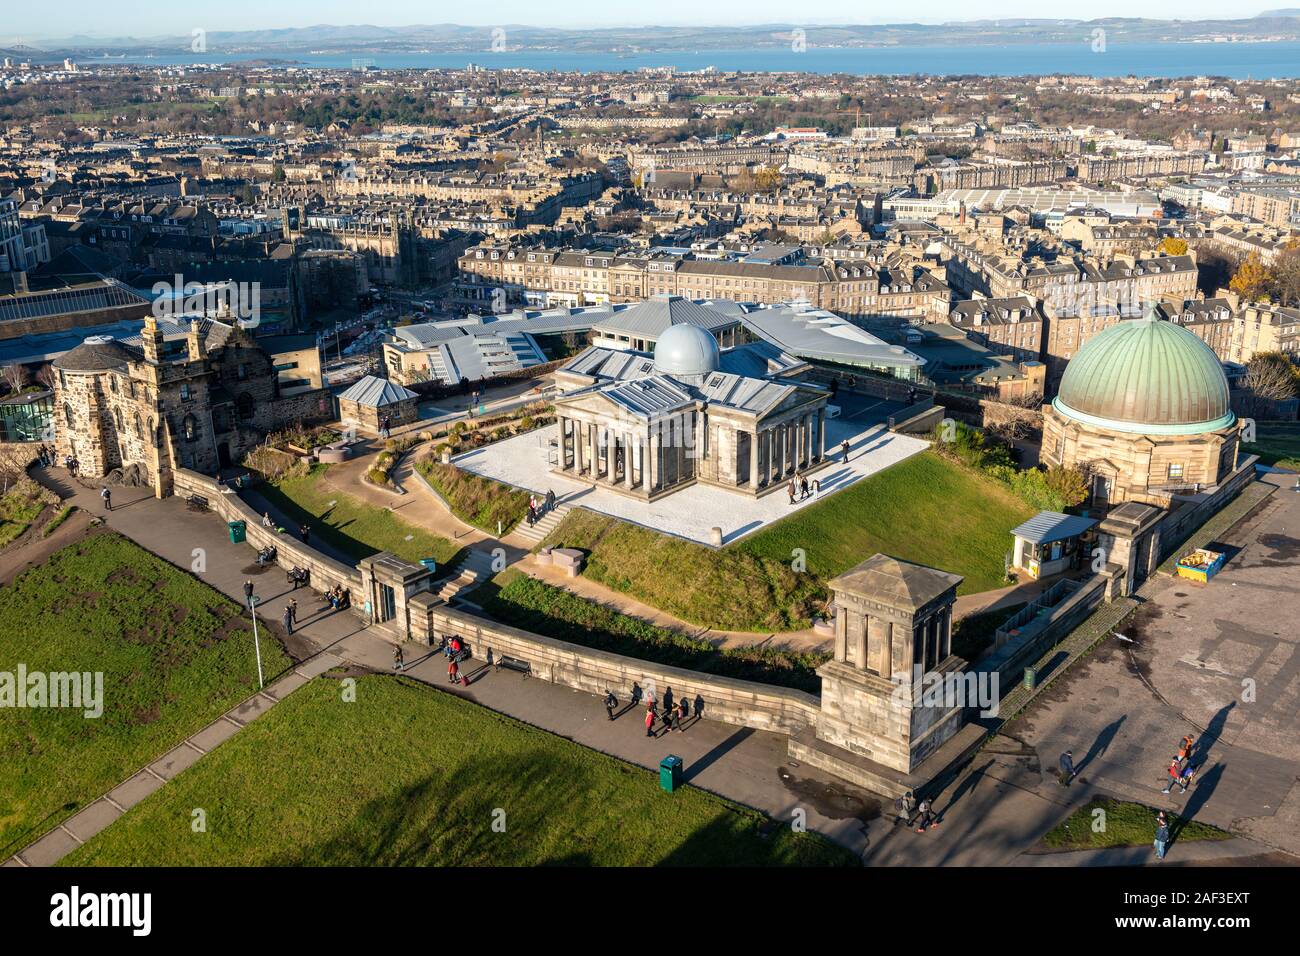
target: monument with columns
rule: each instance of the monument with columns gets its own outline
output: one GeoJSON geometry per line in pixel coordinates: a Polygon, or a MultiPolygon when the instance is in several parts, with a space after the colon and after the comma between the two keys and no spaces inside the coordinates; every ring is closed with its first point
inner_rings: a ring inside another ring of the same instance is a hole
{"type": "Polygon", "coordinates": [[[884,792],[909,786],[908,777],[962,728],[964,707],[952,701],[933,701],[922,692],[923,677],[931,682],[944,675],[961,673],[967,663],[952,653],[952,610],[961,576],[878,554],[829,582],[835,605],[834,658],[817,669],[822,681],[820,713],[814,733],[792,741],[791,752],[809,762],[884,792]]]}
{"type": "MultiPolygon", "coordinates": [[[[593,483],[646,500],[656,499],[697,481],[756,496],[778,488],[796,474],[808,474],[826,464],[827,391],[819,386],[774,374],[760,378],[726,370],[715,338],[697,325],[673,325],[658,338],[653,358],[638,354],[631,365],[621,361],[618,375],[592,376],[592,383],[557,397],[558,441],[553,470],[559,475],[593,483]]],[[[734,367],[762,365],[754,354],[751,361],[729,360],[734,367]]]]}

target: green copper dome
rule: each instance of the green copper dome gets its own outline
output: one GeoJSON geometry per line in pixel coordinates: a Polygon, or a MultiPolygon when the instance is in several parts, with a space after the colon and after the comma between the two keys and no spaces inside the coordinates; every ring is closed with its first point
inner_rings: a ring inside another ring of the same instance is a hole
{"type": "Polygon", "coordinates": [[[1144,319],[1123,321],[1091,338],[1069,362],[1053,405],[1060,414],[1080,422],[1118,431],[1165,435],[1209,432],[1230,426],[1236,419],[1230,408],[1228,383],[1217,356],[1200,338],[1177,324],[1157,319],[1153,308],[1144,319]]]}

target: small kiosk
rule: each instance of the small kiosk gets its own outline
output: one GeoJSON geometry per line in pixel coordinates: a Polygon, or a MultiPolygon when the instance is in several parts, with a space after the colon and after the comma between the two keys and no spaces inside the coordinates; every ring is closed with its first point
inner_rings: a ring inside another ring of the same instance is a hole
{"type": "Polygon", "coordinates": [[[1098,523],[1097,519],[1069,515],[1045,510],[1011,531],[1014,541],[1012,556],[1012,568],[1026,572],[1032,579],[1040,579],[1078,568],[1086,557],[1084,539],[1098,523]]]}

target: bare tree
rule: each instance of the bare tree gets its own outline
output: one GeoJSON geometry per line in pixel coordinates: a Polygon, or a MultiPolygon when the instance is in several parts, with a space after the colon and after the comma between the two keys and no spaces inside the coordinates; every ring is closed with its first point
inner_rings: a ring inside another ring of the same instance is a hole
{"type": "Polygon", "coordinates": [[[15,483],[27,476],[27,469],[32,461],[34,456],[27,445],[19,444],[0,445],[0,496],[7,495],[15,483]]]}
{"type": "Polygon", "coordinates": [[[36,380],[43,386],[53,391],[56,384],[56,373],[52,363],[44,363],[36,372],[36,380]]]}
{"type": "Polygon", "coordinates": [[[3,367],[3,377],[11,392],[16,393],[21,392],[28,380],[28,372],[27,367],[19,363],[11,363],[3,367]]]}
{"type": "Polygon", "coordinates": [[[1285,400],[1295,397],[1297,390],[1297,369],[1280,351],[1256,354],[1247,364],[1246,387],[1259,397],[1271,400],[1285,400]]]}

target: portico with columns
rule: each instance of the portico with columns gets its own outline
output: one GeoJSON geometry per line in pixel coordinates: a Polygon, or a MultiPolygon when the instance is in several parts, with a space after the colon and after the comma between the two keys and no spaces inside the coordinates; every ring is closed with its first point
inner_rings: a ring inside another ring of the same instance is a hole
{"type": "Polygon", "coordinates": [[[766,409],[757,410],[694,398],[682,390],[679,401],[652,411],[630,408],[624,400],[627,390],[594,390],[560,397],[557,401],[558,435],[553,472],[650,501],[699,481],[755,497],[780,488],[794,475],[811,475],[826,464],[826,393],[793,383],[766,409]]]}

